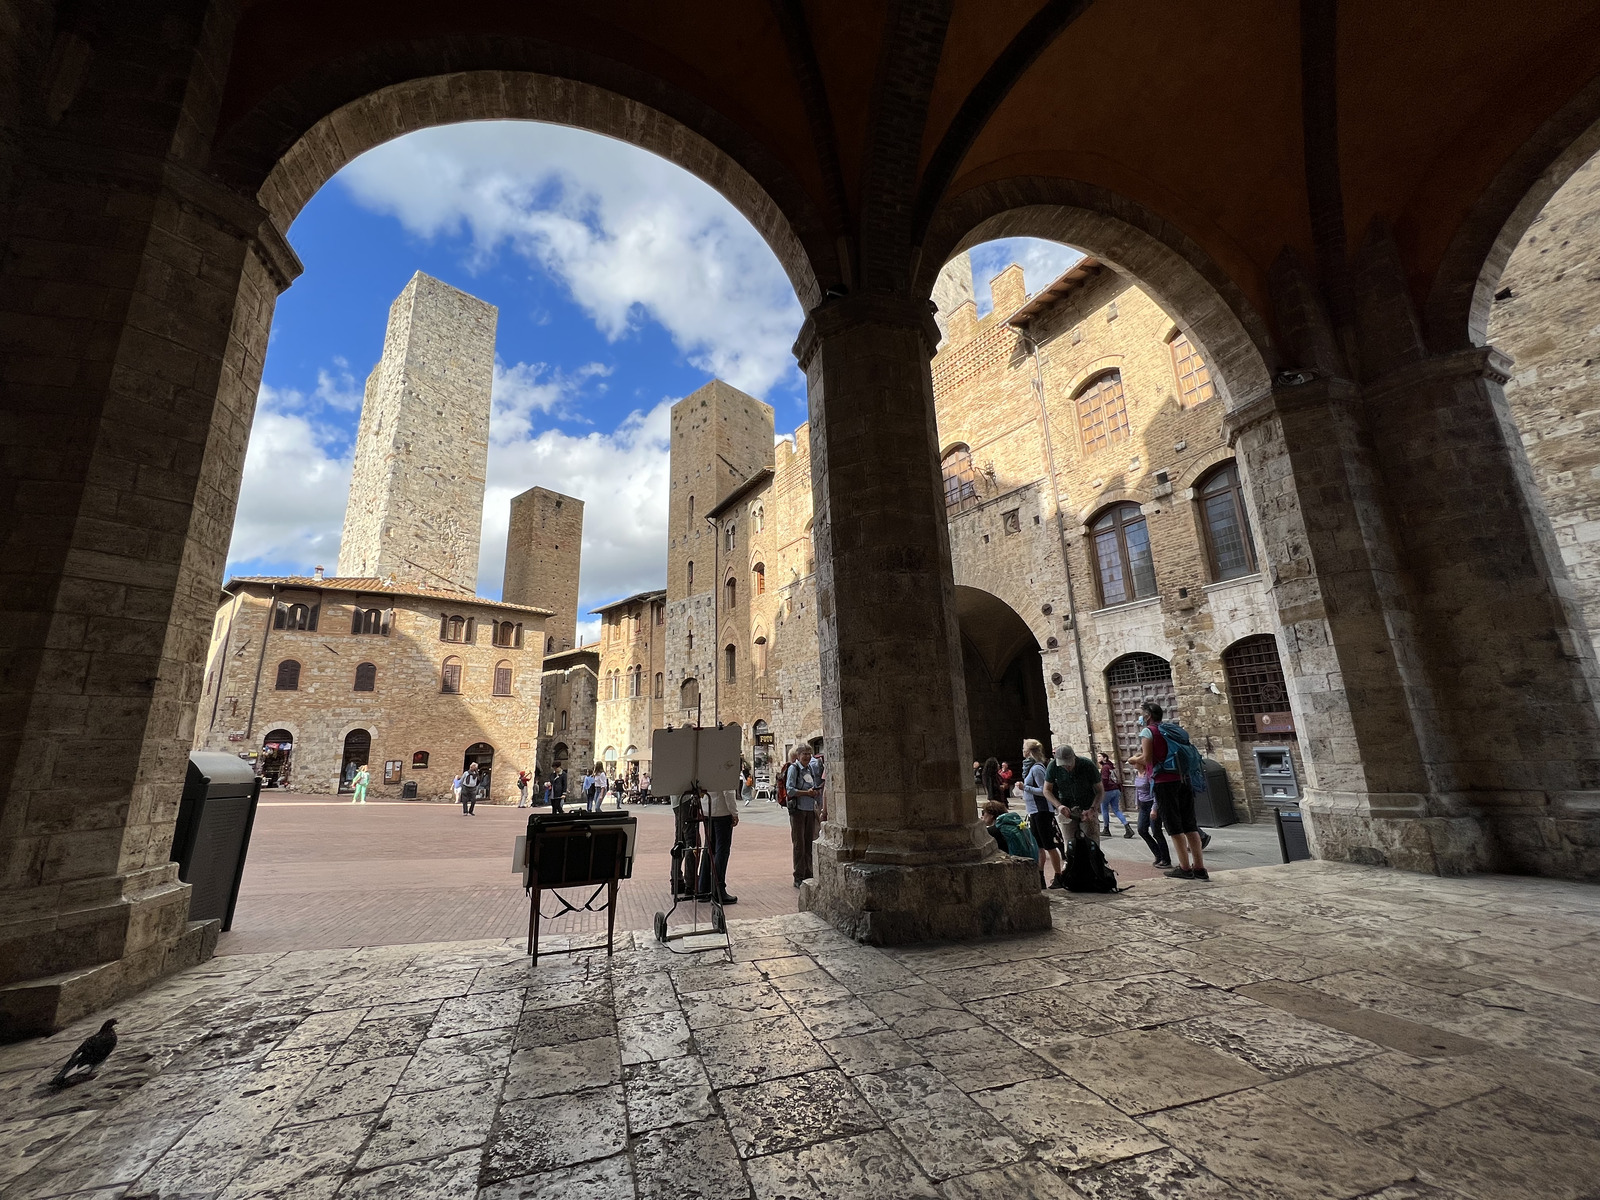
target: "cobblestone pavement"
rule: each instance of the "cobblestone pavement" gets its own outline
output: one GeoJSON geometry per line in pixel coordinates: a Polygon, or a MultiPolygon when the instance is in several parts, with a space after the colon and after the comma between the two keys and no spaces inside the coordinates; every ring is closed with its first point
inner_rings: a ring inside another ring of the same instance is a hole
{"type": "Polygon", "coordinates": [[[1369,868],[1303,863],[1234,873],[1208,885],[1160,880],[1117,897],[1053,896],[1053,931],[984,943],[881,950],[855,945],[806,914],[734,923],[731,950],[631,937],[613,960],[594,954],[529,963],[514,947],[498,941],[220,957],[51,1038],[0,1048],[0,1198],[228,1197],[561,1198],[975,1198],[1504,1200],[1596,1197],[1600,1162],[1600,890],[1577,884],[1501,876],[1443,880],[1369,868]],[[122,1046],[94,1080],[55,1090],[47,1082],[73,1046],[108,1014],[121,1019],[122,1046]]]}
{"type": "MultiPolygon", "coordinates": [[[[475,817],[465,817],[457,806],[421,803],[350,804],[348,799],[268,792],[260,805],[232,931],[221,937],[219,953],[234,954],[526,936],[528,900],[511,868],[513,839],[525,829],[529,811],[480,804],[475,817]]],[[[727,914],[747,919],[795,912],[788,816],[779,806],[763,803],[742,809],[729,868],[729,888],[740,900],[727,914]]],[[[669,807],[652,805],[630,808],[640,821],[634,875],[619,889],[618,929],[650,929],[656,911],[670,909],[669,864],[674,824],[669,807]]],[[[1270,825],[1217,829],[1209,861],[1216,871],[1278,861],[1277,837],[1270,825]]],[[[1105,850],[1123,884],[1159,877],[1141,840],[1106,839],[1105,850]]],[[[603,913],[564,914],[546,929],[563,934],[604,934],[603,913]]],[[[673,921],[690,920],[690,910],[681,908],[673,921]]],[[[546,896],[546,914],[559,906],[546,896]]]]}

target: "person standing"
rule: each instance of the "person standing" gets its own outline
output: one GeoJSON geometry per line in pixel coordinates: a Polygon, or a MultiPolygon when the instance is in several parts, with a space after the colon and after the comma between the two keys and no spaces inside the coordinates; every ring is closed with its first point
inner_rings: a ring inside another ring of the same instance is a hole
{"type": "Polygon", "coordinates": [[[465,773],[461,778],[461,783],[459,795],[464,814],[475,816],[475,806],[477,801],[480,778],[477,762],[473,761],[469,764],[465,773]]]}
{"type": "Polygon", "coordinates": [[[601,812],[610,789],[610,784],[603,765],[596,764],[592,785],[590,811],[601,812]]]}
{"type": "Polygon", "coordinates": [[[351,804],[365,804],[370,777],[367,765],[363,763],[358,768],[353,781],[354,785],[351,804]]]}
{"type": "Polygon", "coordinates": [[[796,888],[813,875],[814,844],[822,820],[826,819],[826,806],[823,797],[823,780],[820,765],[814,762],[810,745],[802,744],[796,751],[794,760],[787,768],[785,786],[791,823],[794,883],[796,888]]]}
{"type": "Polygon", "coordinates": [[[1161,828],[1159,818],[1154,815],[1155,806],[1151,776],[1140,760],[1129,759],[1129,765],[1135,767],[1135,795],[1138,808],[1138,831],[1154,856],[1154,866],[1163,869],[1171,868],[1170,849],[1161,828]]]}
{"type": "Polygon", "coordinates": [[[1009,762],[1003,761],[999,763],[998,772],[999,781],[1002,793],[1002,799],[1008,803],[1013,787],[1016,775],[1009,762]]]}
{"type": "Polygon", "coordinates": [[[1028,822],[1039,849],[1040,887],[1047,887],[1043,861],[1048,857],[1053,872],[1049,886],[1064,886],[1062,878],[1062,843],[1052,804],[1046,794],[1046,758],[1041,742],[1028,738],[1022,745],[1024,759],[1023,790],[1028,822]]]}
{"type": "Polygon", "coordinates": [[[592,768],[586,768],[581,780],[581,795],[585,809],[592,811],[593,776],[594,772],[592,768]]]}
{"type": "Polygon", "coordinates": [[[552,814],[562,814],[564,810],[563,806],[567,785],[567,769],[563,767],[558,767],[553,769],[551,778],[549,782],[549,797],[552,814]]]}
{"type": "Polygon", "coordinates": [[[1122,823],[1124,830],[1123,838],[1130,839],[1134,836],[1133,828],[1121,808],[1122,788],[1116,765],[1110,757],[1103,752],[1099,755],[1099,767],[1103,792],[1100,817],[1103,823],[1103,836],[1111,833],[1111,813],[1115,815],[1122,823]]]}
{"type": "Polygon", "coordinates": [[[731,851],[732,830],[739,822],[737,790],[705,793],[706,848],[701,857],[697,898],[703,901],[713,900],[724,906],[737,903],[737,897],[729,894],[726,884],[726,874],[731,851]]]}
{"type": "Polygon", "coordinates": [[[1080,836],[1097,843],[1101,836],[1099,810],[1103,801],[1102,774],[1090,760],[1077,755],[1071,746],[1064,745],[1057,748],[1046,778],[1048,795],[1061,806],[1066,816],[1066,834],[1069,845],[1080,836]]]}
{"type": "Polygon", "coordinates": [[[518,809],[528,807],[528,790],[531,779],[529,773],[524,769],[518,773],[517,782],[519,797],[518,809]]]}
{"type": "Polygon", "coordinates": [[[985,760],[982,770],[982,779],[986,800],[1006,804],[1006,791],[1001,782],[999,762],[992,756],[985,760]]]}
{"type": "Polygon", "coordinates": [[[1146,701],[1141,707],[1140,721],[1143,765],[1151,772],[1156,805],[1163,825],[1177,854],[1178,866],[1165,872],[1168,876],[1181,879],[1210,880],[1203,859],[1203,847],[1196,816],[1193,791],[1179,768],[1178,744],[1189,744],[1188,736],[1176,722],[1163,722],[1164,709],[1155,701],[1146,701]]]}
{"type": "Polygon", "coordinates": [[[452,791],[456,802],[460,803],[463,783],[463,778],[462,774],[458,772],[455,776],[452,785],[452,791]]]}

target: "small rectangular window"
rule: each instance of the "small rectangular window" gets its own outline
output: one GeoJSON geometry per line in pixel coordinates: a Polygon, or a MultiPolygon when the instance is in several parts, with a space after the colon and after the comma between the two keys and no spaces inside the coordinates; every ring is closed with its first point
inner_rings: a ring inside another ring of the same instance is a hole
{"type": "Polygon", "coordinates": [[[510,667],[496,667],[494,675],[494,696],[512,696],[512,671],[510,667]]]}

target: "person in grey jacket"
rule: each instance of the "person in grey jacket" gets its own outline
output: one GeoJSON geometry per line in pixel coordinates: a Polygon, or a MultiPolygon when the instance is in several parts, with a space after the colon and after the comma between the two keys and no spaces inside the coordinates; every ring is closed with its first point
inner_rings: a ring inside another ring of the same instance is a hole
{"type": "Polygon", "coordinates": [[[785,787],[790,818],[793,853],[794,886],[798,888],[804,880],[812,876],[814,843],[822,820],[826,820],[826,804],[823,795],[823,777],[820,764],[814,762],[810,745],[801,745],[797,750],[795,759],[787,768],[785,787]]]}

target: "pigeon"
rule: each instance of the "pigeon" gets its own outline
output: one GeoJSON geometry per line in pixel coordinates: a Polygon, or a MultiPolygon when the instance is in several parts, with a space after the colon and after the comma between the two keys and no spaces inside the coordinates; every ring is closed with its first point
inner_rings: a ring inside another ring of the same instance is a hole
{"type": "Polygon", "coordinates": [[[69,1073],[81,1068],[88,1068],[91,1078],[100,1064],[104,1062],[116,1048],[118,1038],[114,1028],[118,1021],[114,1018],[106,1021],[97,1032],[89,1036],[77,1047],[52,1081],[53,1085],[61,1086],[67,1082],[69,1073]]]}

